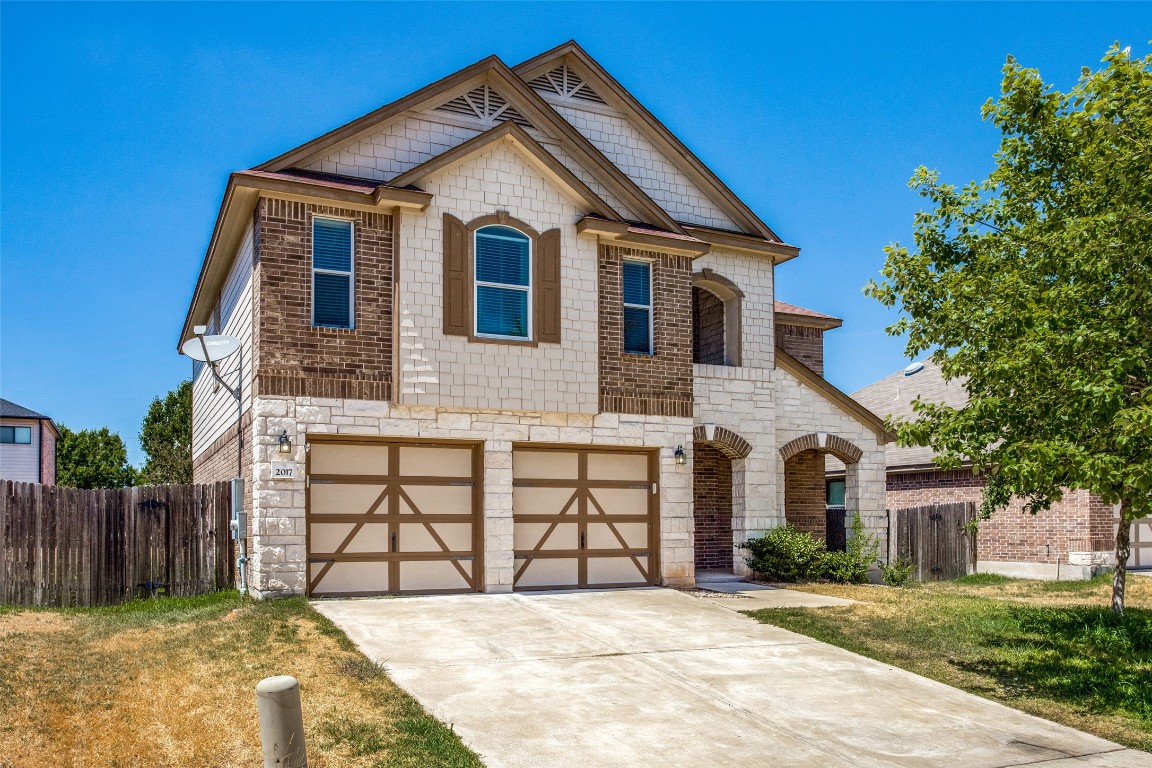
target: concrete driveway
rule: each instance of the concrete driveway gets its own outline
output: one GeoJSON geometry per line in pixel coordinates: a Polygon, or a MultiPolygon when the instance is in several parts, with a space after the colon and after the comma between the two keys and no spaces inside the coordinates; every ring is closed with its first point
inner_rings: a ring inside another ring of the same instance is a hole
{"type": "Polygon", "coordinates": [[[959,766],[970,768],[1041,765],[1045,768],[1152,766],[1152,756],[1010,709],[912,674],[744,617],[727,607],[667,589],[622,591],[449,596],[318,602],[315,607],[342,628],[367,656],[384,662],[392,678],[442,721],[449,723],[491,768],[646,766],[791,766],[959,766]]]}

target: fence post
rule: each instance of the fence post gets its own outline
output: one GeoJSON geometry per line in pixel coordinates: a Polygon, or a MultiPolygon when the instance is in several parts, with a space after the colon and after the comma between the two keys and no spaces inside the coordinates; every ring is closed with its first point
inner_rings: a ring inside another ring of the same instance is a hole
{"type": "Polygon", "coordinates": [[[279,675],[261,680],[256,686],[258,715],[264,764],[264,768],[307,768],[307,758],[298,682],[293,676],[279,675]]]}

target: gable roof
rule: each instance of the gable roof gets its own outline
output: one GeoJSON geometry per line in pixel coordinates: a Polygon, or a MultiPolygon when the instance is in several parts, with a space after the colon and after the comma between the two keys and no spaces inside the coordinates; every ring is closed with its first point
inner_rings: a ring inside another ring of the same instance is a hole
{"type": "Polygon", "coordinates": [[[567,188],[569,192],[579,198],[589,210],[609,220],[624,221],[615,210],[515,122],[507,121],[402,173],[390,182],[391,186],[405,187],[413,184],[439,170],[488,150],[495,144],[509,143],[532,165],[553,183],[567,188]]]}
{"type": "Polygon", "coordinates": [[[883,420],[859,401],[843,392],[810,369],[804,364],[780,348],[775,349],[777,365],[787,371],[800,381],[815,390],[827,400],[856,419],[875,433],[880,444],[890,443],[895,440],[895,435],[885,428],[883,420]]]}
{"type": "Polygon", "coordinates": [[[26,408],[6,399],[0,398],[0,417],[47,420],[51,421],[50,417],[26,408]]]}
{"type": "Polygon", "coordinates": [[[712,198],[715,203],[736,222],[751,232],[777,243],[783,242],[777,235],[668,129],[578,44],[573,39],[514,67],[513,71],[526,81],[535,79],[563,63],[575,70],[601,99],[620,110],[650,140],[663,151],[670,161],[712,198]]]}
{"type": "MultiPolygon", "coordinates": [[[[854,393],[852,397],[881,417],[887,419],[910,420],[916,418],[911,403],[918,397],[926,402],[940,403],[955,408],[962,408],[967,404],[968,396],[962,381],[946,381],[936,363],[926,359],[923,369],[909,376],[905,375],[902,369],[854,393]]],[[[900,446],[894,443],[886,447],[886,456],[889,469],[931,466],[935,454],[929,446],[900,446]]]]}
{"type": "Polygon", "coordinates": [[[258,171],[281,171],[304,164],[322,154],[352,142],[406,111],[436,105],[442,99],[467,92],[482,82],[493,85],[503,98],[531,125],[555,138],[574,159],[590,172],[627,207],[645,218],[646,222],[681,234],[685,231],[668,213],[496,56],[491,56],[346,124],[255,167],[258,171]]]}

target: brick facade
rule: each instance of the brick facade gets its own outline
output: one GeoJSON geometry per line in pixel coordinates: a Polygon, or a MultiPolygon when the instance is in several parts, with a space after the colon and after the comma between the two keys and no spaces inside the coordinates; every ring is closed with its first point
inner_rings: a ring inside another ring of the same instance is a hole
{"type": "Polygon", "coordinates": [[[693,350],[694,362],[700,364],[725,365],[725,316],[724,301],[704,288],[693,287],[692,292],[693,314],[695,321],[693,325],[693,350]]]}
{"type": "Polygon", "coordinates": [[[733,563],[733,492],[732,461],[719,450],[711,445],[696,440],[693,449],[694,554],[696,570],[730,570],[733,563]]]}
{"type": "Polygon", "coordinates": [[[826,534],[826,514],[825,459],[824,454],[814,450],[805,450],[793,456],[784,462],[785,485],[785,515],[786,521],[800,531],[811,533],[822,540],[826,534]]]}
{"type": "Polygon", "coordinates": [[[40,436],[41,440],[40,451],[40,483],[47,485],[55,485],[57,464],[56,457],[56,444],[57,440],[55,430],[50,426],[42,425],[40,436]]]}
{"type": "MultiPolygon", "coordinates": [[[[231,480],[236,476],[237,466],[237,457],[236,430],[234,426],[217,439],[193,461],[193,483],[204,484],[231,480]]],[[[248,529],[245,533],[247,551],[251,553],[253,545],[251,511],[253,507],[253,459],[254,453],[252,423],[252,413],[250,409],[244,413],[242,421],[243,443],[242,466],[242,475],[244,482],[244,509],[249,512],[248,529]]],[[[238,581],[238,575],[235,571],[236,548],[234,543],[230,555],[233,565],[233,578],[238,581]]]]}
{"type": "Polygon", "coordinates": [[[612,246],[601,246],[599,256],[599,356],[600,410],[606,412],[664,416],[691,417],[693,412],[691,261],[686,257],[612,246]],[[653,262],[652,278],[654,355],[624,353],[623,345],[622,261],[633,257],[653,262]]]}
{"type": "Polygon", "coordinates": [[[393,344],[393,285],[392,216],[269,198],[262,198],[256,211],[256,267],[254,316],[256,389],[257,394],[386,400],[392,398],[393,344]],[[312,218],[315,214],[351,219],[354,223],[354,329],[314,328],[311,321],[311,282],[312,218]]]}
{"type": "Polygon", "coordinates": [[[823,330],[820,328],[787,324],[781,322],[776,325],[776,344],[781,348],[820,376],[824,374],[823,353],[823,330]]]}
{"type": "MultiPolygon", "coordinates": [[[[989,519],[980,523],[977,538],[977,560],[982,561],[1043,563],[1068,563],[1070,553],[1109,552],[1114,544],[1114,525],[1112,508],[1087,491],[1071,490],[1049,510],[1033,516],[1023,510],[1024,500],[1014,499],[1008,507],[998,511],[989,519]]],[[[983,499],[984,479],[963,470],[933,470],[889,475],[887,483],[887,503],[890,510],[937,503],[973,502],[979,505],[983,499]]]]}

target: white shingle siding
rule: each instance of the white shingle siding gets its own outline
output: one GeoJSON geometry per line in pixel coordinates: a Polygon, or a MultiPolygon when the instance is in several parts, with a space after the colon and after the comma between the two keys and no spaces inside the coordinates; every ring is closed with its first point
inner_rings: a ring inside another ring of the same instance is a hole
{"type": "Polygon", "coordinates": [[[408,115],[397,119],[373,133],[305,166],[309,170],[387,181],[404,172],[467,141],[485,130],[481,124],[471,128],[447,122],[439,122],[423,116],[408,115]]]}
{"type": "Polygon", "coordinates": [[[5,418],[0,422],[2,426],[27,427],[31,431],[31,444],[0,444],[0,478],[14,481],[36,483],[40,482],[40,422],[36,420],[5,418]]]}
{"type": "Polygon", "coordinates": [[[595,112],[552,101],[555,109],[571,124],[677,221],[737,231],[741,229],[727,216],[683,173],[624,117],[605,114],[599,110],[595,112]]]}
{"type": "Polygon", "coordinates": [[[595,413],[598,406],[597,350],[597,249],[594,241],[577,237],[574,225],[583,212],[556,189],[507,144],[500,144],[477,156],[428,177],[421,183],[434,196],[433,204],[424,214],[402,216],[400,232],[400,403],[419,405],[580,413],[595,413]],[[503,210],[542,233],[555,227],[561,230],[562,285],[561,294],[562,343],[532,346],[492,343],[471,343],[464,337],[443,335],[443,213],[448,212],[465,222],[503,210]]]}
{"type": "Polygon", "coordinates": [[[550,152],[567,168],[626,220],[631,221],[637,221],[641,219],[633,211],[628,208],[603,185],[597,178],[578,163],[558,144],[548,141],[541,141],[542,145],[550,152]]]}
{"type": "MultiPolygon", "coordinates": [[[[252,368],[252,286],[253,264],[253,226],[249,225],[238,249],[237,254],[221,292],[218,308],[221,334],[241,338],[243,359],[242,396],[244,411],[251,406],[252,368]]],[[[195,379],[193,385],[193,458],[197,457],[218,438],[229,430],[234,430],[237,414],[235,399],[223,388],[217,386],[208,368],[204,365],[195,379]]],[[[231,386],[235,385],[238,356],[234,355],[221,363],[218,368],[223,378],[231,386]]]]}

